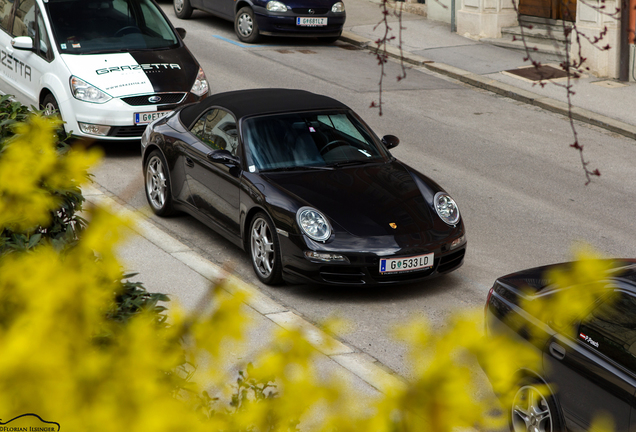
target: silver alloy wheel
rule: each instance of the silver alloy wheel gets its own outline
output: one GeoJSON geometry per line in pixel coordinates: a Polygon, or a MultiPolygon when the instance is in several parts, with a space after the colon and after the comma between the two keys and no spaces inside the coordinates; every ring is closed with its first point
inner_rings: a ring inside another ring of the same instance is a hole
{"type": "Polygon", "coordinates": [[[158,210],[161,210],[165,206],[167,198],[167,181],[165,168],[161,160],[158,156],[152,156],[147,165],[146,176],[146,189],[149,200],[152,206],[158,210]]]}
{"type": "Polygon", "coordinates": [[[272,273],[275,262],[275,247],[272,233],[269,228],[267,221],[260,217],[252,224],[251,239],[251,248],[252,260],[255,268],[263,278],[268,278],[272,273]]]}
{"type": "Polygon", "coordinates": [[[241,34],[245,37],[249,37],[253,32],[254,24],[251,16],[247,13],[242,13],[238,19],[238,29],[241,34]]]}
{"type": "Polygon", "coordinates": [[[551,413],[549,404],[546,398],[535,386],[529,385],[525,385],[518,390],[513,401],[511,416],[512,424],[514,432],[553,432],[553,413],[551,413]]]}
{"type": "Polygon", "coordinates": [[[184,5],[184,0],[174,0],[174,7],[177,12],[177,13],[181,13],[183,11],[184,5]]]}

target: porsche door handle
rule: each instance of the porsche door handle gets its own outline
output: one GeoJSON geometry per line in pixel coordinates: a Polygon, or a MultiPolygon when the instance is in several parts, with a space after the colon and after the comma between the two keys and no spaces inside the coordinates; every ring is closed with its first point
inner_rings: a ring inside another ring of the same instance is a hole
{"type": "Polygon", "coordinates": [[[550,345],[549,349],[552,356],[559,360],[561,360],[565,358],[566,352],[564,348],[560,345],[554,342],[553,341],[550,345]]]}
{"type": "Polygon", "coordinates": [[[186,157],[185,160],[185,164],[189,167],[194,167],[194,162],[190,157],[186,157]]]}

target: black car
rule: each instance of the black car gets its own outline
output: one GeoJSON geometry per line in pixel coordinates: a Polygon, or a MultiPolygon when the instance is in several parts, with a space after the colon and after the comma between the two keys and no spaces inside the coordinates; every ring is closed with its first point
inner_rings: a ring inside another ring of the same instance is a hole
{"type": "Polygon", "coordinates": [[[182,19],[189,19],[194,9],[205,11],[233,22],[236,35],[242,42],[255,43],[261,35],[278,36],[309,37],[316,37],[330,44],[340,37],[346,19],[345,6],[342,0],[174,0],[173,4],[176,16],[182,19]]]}
{"type": "Polygon", "coordinates": [[[464,225],[454,200],[433,181],[391,156],[388,149],[396,146],[400,140],[390,135],[380,140],[350,108],[334,99],[300,90],[276,89],[257,89],[221,93],[178,110],[152,123],[142,137],[142,159],[147,199],[155,213],[166,216],[176,210],[184,210],[250,253],[256,276],[264,283],[273,284],[282,281],[341,285],[384,284],[421,280],[453,271],[462,265],[466,247],[464,225]]]}
{"type": "Polygon", "coordinates": [[[511,405],[507,407],[511,428],[515,432],[543,432],[591,430],[593,420],[604,414],[612,415],[616,432],[636,431],[636,260],[614,260],[613,272],[601,276],[600,293],[583,314],[565,323],[560,315],[545,319],[528,312],[533,301],[545,301],[562,290],[576,290],[570,293],[576,298],[588,298],[584,290],[590,290],[590,285],[557,288],[546,276],[555,267],[566,268],[573,263],[546,266],[522,271],[498,278],[489,292],[486,307],[486,329],[489,336],[507,334],[520,337],[540,351],[543,366],[538,370],[528,369],[519,370],[518,390],[511,405]]]}

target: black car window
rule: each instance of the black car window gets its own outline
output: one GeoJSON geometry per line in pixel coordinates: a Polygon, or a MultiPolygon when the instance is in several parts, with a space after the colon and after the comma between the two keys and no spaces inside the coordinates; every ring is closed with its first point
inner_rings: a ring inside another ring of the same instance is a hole
{"type": "Polygon", "coordinates": [[[247,118],[242,124],[242,136],[249,152],[250,162],[259,170],[281,169],[303,167],[322,167],[344,163],[362,163],[384,161],[388,159],[388,154],[362,122],[349,112],[322,112],[294,113],[247,118]]]}
{"type": "Polygon", "coordinates": [[[238,136],[236,122],[233,115],[221,109],[212,109],[208,111],[196,121],[190,131],[195,135],[207,146],[212,150],[228,150],[233,156],[238,156],[238,136]]]}
{"type": "Polygon", "coordinates": [[[590,313],[580,324],[578,337],[584,343],[599,351],[632,371],[636,372],[636,297],[622,292],[604,302],[590,313]]]}

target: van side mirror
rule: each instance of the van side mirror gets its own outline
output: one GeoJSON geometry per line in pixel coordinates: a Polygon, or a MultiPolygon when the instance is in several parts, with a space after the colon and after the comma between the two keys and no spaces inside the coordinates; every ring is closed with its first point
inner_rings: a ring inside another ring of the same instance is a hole
{"type": "Polygon", "coordinates": [[[185,39],[187,33],[185,29],[180,27],[175,29],[182,40],[185,39]]]}
{"type": "Polygon", "coordinates": [[[12,47],[16,49],[29,51],[33,50],[33,40],[31,37],[27,36],[19,36],[12,39],[11,42],[12,47]]]}
{"type": "Polygon", "coordinates": [[[396,147],[399,143],[400,142],[399,138],[393,135],[385,135],[381,140],[384,146],[388,149],[390,149],[396,147]]]}

